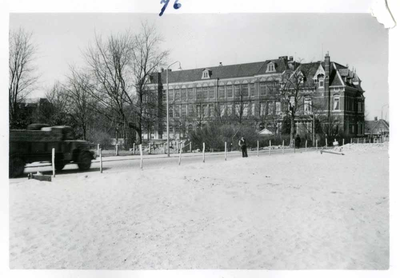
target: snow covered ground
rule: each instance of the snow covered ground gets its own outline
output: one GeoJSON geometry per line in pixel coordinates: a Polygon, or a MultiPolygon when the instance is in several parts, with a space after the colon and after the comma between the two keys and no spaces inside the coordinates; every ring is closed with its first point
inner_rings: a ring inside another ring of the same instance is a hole
{"type": "Polygon", "coordinates": [[[202,162],[150,169],[103,173],[95,172],[72,175],[59,175],[51,182],[22,179],[10,180],[10,268],[65,269],[387,269],[389,265],[389,164],[387,145],[360,145],[343,147],[344,155],[313,152],[231,159],[227,161],[202,162]]]}

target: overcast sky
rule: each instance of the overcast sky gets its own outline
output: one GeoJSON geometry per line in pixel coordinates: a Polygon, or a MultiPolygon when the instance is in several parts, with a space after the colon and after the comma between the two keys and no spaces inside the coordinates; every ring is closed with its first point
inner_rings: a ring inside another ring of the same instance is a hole
{"type": "Polygon", "coordinates": [[[10,29],[16,29],[20,27],[32,32],[39,50],[36,62],[41,76],[42,89],[35,92],[32,96],[43,96],[46,88],[50,87],[57,80],[62,81],[68,73],[68,64],[83,65],[82,53],[93,41],[95,32],[100,35],[106,36],[112,33],[120,33],[129,29],[134,33],[140,31],[140,23],[147,20],[150,24],[154,24],[159,32],[165,38],[162,48],[170,50],[169,62],[180,61],[183,69],[216,66],[221,62],[225,65],[260,61],[277,58],[281,56],[293,56],[306,62],[322,60],[325,52],[329,51],[331,60],[356,69],[365,91],[367,119],[371,119],[375,116],[389,118],[388,105],[388,31],[369,14],[266,14],[187,14],[175,15],[165,14],[161,17],[155,14],[10,14],[10,29]]]}

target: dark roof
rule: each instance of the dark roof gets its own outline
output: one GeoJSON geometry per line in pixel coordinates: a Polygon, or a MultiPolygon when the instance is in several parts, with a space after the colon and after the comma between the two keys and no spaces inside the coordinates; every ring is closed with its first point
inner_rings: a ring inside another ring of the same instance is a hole
{"type": "MultiPolygon", "coordinates": [[[[219,79],[230,78],[249,77],[254,75],[261,74],[266,72],[267,66],[270,62],[274,62],[275,66],[276,73],[282,73],[288,68],[287,61],[283,59],[276,59],[274,60],[265,60],[267,61],[230,65],[225,65],[213,67],[192,69],[184,70],[170,71],[168,75],[169,81],[170,83],[179,82],[189,82],[198,81],[202,80],[202,74],[205,69],[211,70],[210,80],[221,78],[219,79]]],[[[166,80],[166,71],[162,71],[161,76],[162,80],[166,80]]],[[[152,83],[156,83],[158,81],[156,76],[154,76],[152,83]]]]}
{"type": "Polygon", "coordinates": [[[330,85],[335,86],[343,86],[343,84],[340,79],[339,74],[337,71],[334,71],[334,75],[332,79],[331,80],[330,85]]]}
{"type": "MultiPolygon", "coordinates": [[[[202,81],[202,72],[206,69],[210,70],[210,80],[232,78],[249,77],[266,73],[267,66],[272,61],[275,65],[276,73],[282,73],[286,70],[289,70],[287,74],[290,74],[290,68],[287,59],[281,58],[271,60],[249,63],[229,65],[224,65],[212,67],[191,69],[185,70],[169,71],[168,77],[170,83],[187,82],[202,81]]],[[[329,76],[330,74],[330,86],[343,86],[342,82],[340,81],[340,77],[346,86],[358,89],[358,90],[363,91],[361,87],[361,81],[355,72],[352,71],[347,67],[335,62],[331,62],[329,76]]],[[[295,69],[300,65],[299,70],[306,76],[306,86],[314,87],[314,82],[313,78],[320,65],[324,68],[324,61],[319,61],[315,62],[298,64],[300,63],[293,62],[294,68],[295,69]]],[[[151,83],[158,83],[158,74],[154,73],[151,79],[151,83]]],[[[166,77],[166,70],[161,72],[161,78],[165,83],[166,77]]]]}
{"type": "Polygon", "coordinates": [[[378,134],[382,131],[385,132],[389,132],[389,123],[386,121],[382,119],[378,120],[370,121],[365,121],[365,134],[378,134]]]}

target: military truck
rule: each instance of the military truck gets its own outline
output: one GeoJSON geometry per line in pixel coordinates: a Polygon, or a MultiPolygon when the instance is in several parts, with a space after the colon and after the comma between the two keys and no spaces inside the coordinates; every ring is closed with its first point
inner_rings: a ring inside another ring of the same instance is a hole
{"type": "Polygon", "coordinates": [[[68,126],[49,126],[45,124],[32,124],[25,130],[10,130],[9,165],[9,177],[17,177],[23,174],[26,163],[41,162],[48,162],[52,160],[52,148],[55,148],[55,169],[60,172],[66,164],[72,163],[76,163],[80,170],[84,171],[90,169],[92,159],[95,158],[94,152],[90,150],[90,144],[84,140],[75,140],[74,130],[68,126]]]}

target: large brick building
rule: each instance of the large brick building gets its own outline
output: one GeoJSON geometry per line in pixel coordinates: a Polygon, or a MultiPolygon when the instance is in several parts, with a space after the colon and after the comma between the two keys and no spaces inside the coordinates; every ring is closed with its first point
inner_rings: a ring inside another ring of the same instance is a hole
{"type": "MultiPolygon", "coordinates": [[[[228,65],[220,65],[215,67],[192,69],[188,70],[168,71],[170,131],[170,138],[184,138],[190,130],[200,127],[208,122],[217,120],[236,121],[252,125],[256,128],[267,128],[273,132],[277,133],[281,131],[283,119],[291,104],[282,98],[284,77],[299,73],[302,77],[301,97],[298,112],[296,112],[296,131],[301,134],[310,134],[313,127],[313,117],[324,119],[325,123],[321,120],[322,125],[329,124],[326,119],[332,123],[334,118],[335,133],[348,137],[355,137],[364,135],[364,92],[361,87],[361,82],[356,73],[345,66],[330,60],[330,55],[326,54],[324,61],[309,63],[299,63],[294,61],[292,57],[283,56],[276,59],[244,64],[228,65]]],[[[166,69],[152,75],[146,88],[156,97],[152,100],[158,102],[158,121],[148,133],[153,139],[166,139],[166,133],[166,69]]]]}

